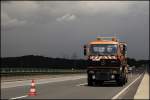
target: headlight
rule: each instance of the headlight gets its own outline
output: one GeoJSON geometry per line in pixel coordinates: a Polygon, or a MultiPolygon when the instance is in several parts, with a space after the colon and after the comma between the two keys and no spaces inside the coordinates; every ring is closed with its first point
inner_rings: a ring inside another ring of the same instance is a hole
{"type": "Polygon", "coordinates": [[[122,67],[120,67],[120,71],[122,71],[122,67]]]}
{"type": "Polygon", "coordinates": [[[95,79],[95,75],[92,75],[92,79],[95,79]]]}
{"type": "Polygon", "coordinates": [[[90,74],[94,74],[94,71],[89,71],[90,74]]]}
{"type": "Polygon", "coordinates": [[[117,71],[115,70],[113,70],[113,74],[117,74],[117,71]]]}

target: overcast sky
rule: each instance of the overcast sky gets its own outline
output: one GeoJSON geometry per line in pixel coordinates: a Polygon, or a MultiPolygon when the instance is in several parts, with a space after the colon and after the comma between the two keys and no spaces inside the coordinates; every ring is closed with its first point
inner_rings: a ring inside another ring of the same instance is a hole
{"type": "Polygon", "coordinates": [[[74,54],[76,54],[78,58],[83,58],[83,53],[82,46],[88,42],[94,39],[97,35],[102,36],[106,35],[110,35],[110,33],[118,32],[123,34],[119,34],[120,40],[124,40],[128,42],[128,56],[132,58],[141,59],[148,59],[149,51],[149,1],[69,1],[43,1],[45,2],[37,1],[12,1],[10,2],[2,2],[1,5],[1,57],[10,57],[28,55],[40,55],[48,57],[65,57],[70,58],[74,54]]]}

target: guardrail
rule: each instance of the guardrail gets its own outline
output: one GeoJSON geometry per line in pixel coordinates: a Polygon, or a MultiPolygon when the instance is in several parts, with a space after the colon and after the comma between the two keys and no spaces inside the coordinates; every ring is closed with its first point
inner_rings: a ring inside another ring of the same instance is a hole
{"type": "Polygon", "coordinates": [[[16,73],[20,72],[18,73],[23,72],[21,73],[28,72],[26,73],[33,72],[51,72],[49,73],[53,72],[51,73],[56,72],[86,72],[86,70],[75,69],[71,68],[73,69],[56,69],[42,68],[1,68],[1,72],[2,74],[5,73],[16,73]]]}

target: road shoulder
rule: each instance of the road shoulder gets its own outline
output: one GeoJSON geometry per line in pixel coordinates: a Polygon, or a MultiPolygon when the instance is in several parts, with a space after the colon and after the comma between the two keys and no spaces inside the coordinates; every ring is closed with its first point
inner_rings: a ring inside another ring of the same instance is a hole
{"type": "Polygon", "coordinates": [[[144,76],[140,84],[134,97],[134,99],[149,99],[149,75],[146,71],[144,75],[144,76]]]}

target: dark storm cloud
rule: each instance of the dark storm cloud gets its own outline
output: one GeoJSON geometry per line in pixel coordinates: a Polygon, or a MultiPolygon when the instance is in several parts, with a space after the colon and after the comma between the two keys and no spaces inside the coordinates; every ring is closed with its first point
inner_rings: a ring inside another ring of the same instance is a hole
{"type": "Polygon", "coordinates": [[[77,54],[79,58],[83,58],[82,49],[82,45],[94,38],[99,34],[93,34],[91,33],[114,32],[120,32],[125,33],[119,36],[123,40],[128,40],[128,53],[129,57],[133,57],[137,59],[147,59],[149,54],[149,7],[148,2],[144,1],[137,2],[135,1],[131,2],[124,1],[126,2],[114,1],[102,1],[98,2],[92,1],[83,2],[76,1],[66,2],[62,1],[62,2],[56,1],[58,2],[52,1],[48,2],[48,1],[43,2],[33,1],[15,1],[17,2],[6,3],[2,3],[2,8],[1,17],[2,21],[1,26],[2,28],[1,33],[2,49],[2,56],[18,56],[32,54],[38,54],[51,57],[59,57],[66,56],[71,57],[73,53],[77,54]]]}

